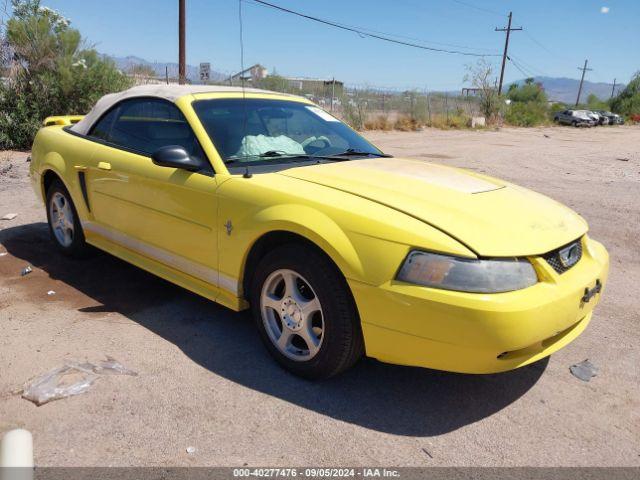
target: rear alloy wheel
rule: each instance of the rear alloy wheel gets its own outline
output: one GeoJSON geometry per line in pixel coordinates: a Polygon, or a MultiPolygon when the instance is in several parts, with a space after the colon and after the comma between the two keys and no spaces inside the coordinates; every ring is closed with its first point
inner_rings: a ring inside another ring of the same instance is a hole
{"type": "Polygon", "coordinates": [[[50,233],[53,240],[59,250],[68,255],[73,256],[80,256],[86,252],[86,245],[84,236],[77,212],[69,194],[64,185],[59,180],[55,180],[46,192],[47,202],[47,216],[50,233]]]}
{"type": "Polygon", "coordinates": [[[362,356],[364,349],[360,324],[354,302],[345,279],[329,259],[314,249],[296,244],[288,244],[273,250],[260,261],[251,285],[250,300],[253,316],[263,341],[269,352],[284,368],[297,375],[312,379],[326,378],[338,374],[351,366],[362,356]]]}

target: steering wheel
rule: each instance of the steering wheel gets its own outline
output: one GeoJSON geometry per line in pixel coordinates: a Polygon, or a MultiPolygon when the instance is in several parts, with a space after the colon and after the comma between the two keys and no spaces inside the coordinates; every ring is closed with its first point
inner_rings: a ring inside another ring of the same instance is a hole
{"type": "Polygon", "coordinates": [[[325,136],[318,136],[320,137],[311,136],[302,142],[301,144],[306,153],[314,153],[324,149],[332,147],[331,141],[325,136]],[[311,150],[311,152],[308,151],[311,150]]]}

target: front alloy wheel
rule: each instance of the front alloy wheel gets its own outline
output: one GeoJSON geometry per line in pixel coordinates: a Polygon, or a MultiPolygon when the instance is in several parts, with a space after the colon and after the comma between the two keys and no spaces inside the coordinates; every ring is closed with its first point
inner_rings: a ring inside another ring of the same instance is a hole
{"type": "Polygon", "coordinates": [[[266,280],[263,286],[261,296],[261,310],[264,327],[270,339],[279,351],[288,358],[295,361],[304,361],[313,358],[321,348],[323,337],[324,323],[321,305],[316,294],[305,279],[298,273],[292,270],[280,269],[273,272],[266,280]]]}
{"type": "Polygon", "coordinates": [[[255,322],[266,348],[279,364],[294,374],[311,379],[325,378],[338,374],[351,366],[362,356],[364,348],[360,323],[355,303],[345,278],[329,258],[322,252],[310,246],[292,243],[283,245],[270,251],[258,264],[250,287],[249,298],[255,322]]]}

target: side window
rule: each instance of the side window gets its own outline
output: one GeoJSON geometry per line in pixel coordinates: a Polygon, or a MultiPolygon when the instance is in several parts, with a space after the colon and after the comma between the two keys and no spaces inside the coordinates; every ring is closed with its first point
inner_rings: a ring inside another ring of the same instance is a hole
{"type": "Polygon", "coordinates": [[[114,121],[117,115],[118,109],[117,107],[112,109],[109,113],[101,118],[92,128],[89,134],[90,136],[107,141],[114,121]]]}
{"type": "Polygon", "coordinates": [[[143,154],[150,155],[163,146],[174,145],[182,146],[189,154],[203,158],[204,155],[191,128],[178,108],[169,102],[155,99],[133,99],[124,101],[115,109],[100,121],[94,128],[91,135],[105,140],[116,145],[139,152],[143,154]],[[106,130],[106,138],[99,135],[105,135],[106,130]],[[108,119],[113,113],[113,118],[108,119]]]}

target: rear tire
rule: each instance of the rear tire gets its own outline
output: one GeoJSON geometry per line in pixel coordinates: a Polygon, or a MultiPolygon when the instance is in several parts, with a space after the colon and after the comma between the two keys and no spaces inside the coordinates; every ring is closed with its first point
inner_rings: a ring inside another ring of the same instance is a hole
{"type": "Polygon", "coordinates": [[[320,253],[311,248],[296,244],[286,244],[270,252],[260,261],[251,285],[250,294],[251,310],[261,337],[268,351],[281,366],[295,375],[310,379],[319,379],[331,377],[351,367],[365,352],[357,310],[345,279],[333,264],[320,253]]]}
{"type": "Polygon", "coordinates": [[[68,191],[62,182],[56,178],[49,187],[46,193],[46,208],[48,224],[51,237],[58,250],[67,256],[76,257],[82,257],[86,255],[88,250],[81,224],[74,204],[68,191]]]}

